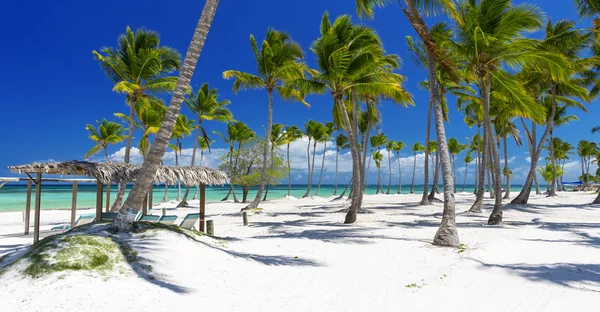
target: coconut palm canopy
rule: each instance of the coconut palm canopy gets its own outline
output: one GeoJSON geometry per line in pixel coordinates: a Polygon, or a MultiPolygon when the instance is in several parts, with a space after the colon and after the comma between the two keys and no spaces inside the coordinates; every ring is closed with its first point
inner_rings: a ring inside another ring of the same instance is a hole
{"type": "MultiPolygon", "coordinates": [[[[12,173],[41,173],[67,175],[88,176],[99,180],[103,183],[113,182],[114,183],[130,183],[134,182],[142,166],[122,163],[102,163],[82,161],[67,161],[65,162],[36,163],[7,167],[12,173]]],[[[228,182],[228,178],[226,174],[219,170],[203,167],[185,167],[159,166],[154,178],[154,183],[166,183],[172,185],[179,181],[186,186],[194,186],[202,184],[207,185],[222,185],[228,182]]]]}

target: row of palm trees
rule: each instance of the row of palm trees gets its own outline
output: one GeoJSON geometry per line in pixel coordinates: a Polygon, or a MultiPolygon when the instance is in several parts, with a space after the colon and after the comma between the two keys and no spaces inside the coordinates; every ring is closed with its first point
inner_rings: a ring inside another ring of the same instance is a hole
{"type": "MultiPolygon", "coordinates": [[[[478,177],[477,200],[470,211],[480,211],[486,168],[491,165],[492,184],[497,197],[488,224],[499,224],[502,220],[501,178],[499,142],[511,127],[509,122],[520,121],[524,128],[531,157],[531,168],[523,190],[512,202],[527,203],[541,150],[555,127],[556,112],[563,107],[583,107],[577,100],[588,102],[598,91],[596,56],[584,57],[584,52],[597,46],[591,32],[579,30],[569,21],[549,22],[546,28],[546,37],[540,41],[523,35],[542,28],[542,13],[537,7],[530,5],[513,5],[510,0],[455,1],[449,0],[424,1],[404,0],[397,3],[421,39],[416,42],[406,38],[428,72],[427,88],[430,94],[428,121],[433,113],[436,135],[435,168],[441,167],[444,189],[444,210],[441,224],[434,238],[434,244],[458,247],[459,241],[455,223],[454,188],[449,143],[446,139],[444,122],[447,118],[446,93],[451,92],[457,95],[466,115],[484,134],[478,143],[478,177]],[[453,25],[441,23],[429,27],[422,16],[442,12],[453,25]],[[538,144],[536,135],[537,124],[546,127],[538,144]],[[526,126],[525,119],[531,120],[531,129],[526,126]]],[[[349,16],[339,16],[333,24],[326,13],[321,21],[320,36],[310,48],[317,60],[318,69],[311,69],[306,66],[302,49],[281,31],[269,30],[259,48],[254,36],[250,38],[257,65],[256,74],[227,70],[223,76],[234,79],[234,91],[257,87],[267,90],[269,109],[266,138],[272,128],[273,91],[282,98],[304,102],[305,94],[329,91],[334,99],[333,121],[335,125],[346,133],[353,164],[351,204],[344,222],[354,223],[362,201],[362,190],[365,173],[366,143],[359,149],[359,115],[364,114],[376,118],[371,109],[384,97],[404,106],[412,104],[411,95],[402,88],[403,77],[393,71],[399,66],[399,57],[386,53],[377,34],[370,28],[353,24],[349,16]]],[[[140,207],[172,132],[200,51],[218,4],[218,0],[207,0],[205,7],[184,62],[163,122],[147,155],[140,175],[123,209],[140,207]]],[[[356,0],[359,16],[372,18],[375,6],[383,6],[392,2],[383,0],[356,0]]],[[[129,88],[132,79],[120,77],[128,87],[115,87],[116,91],[124,92],[132,105],[146,98],[138,96],[149,88],[129,88]]],[[[425,186],[422,203],[429,204],[428,175],[430,144],[425,144],[425,186]]],[[[590,4],[595,1],[575,0],[582,15],[597,15],[597,9],[590,4]]],[[[263,165],[262,181],[255,199],[248,207],[257,207],[267,180],[263,165]]],[[[173,82],[162,74],[156,77],[164,86],[173,82]]],[[[267,163],[269,156],[269,144],[264,145],[263,164],[267,163]]],[[[167,63],[163,68],[169,68],[169,57],[157,57],[167,63]]],[[[428,122],[425,142],[430,142],[428,122]]],[[[553,181],[557,179],[556,168],[554,164],[553,181]]],[[[507,169],[503,174],[508,178],[511,173],[507,169]]],[[[435,171],[433,187],[437,187],[435,171]]],[[[552,182],[551,196],[555,190],[552,182]]],[[[556,161],[552,151],[552,163],[556,161]]],[[[366,128],[373,126],[367,121],[366,128]]],[[[551,152],[554,147],[550,139],[551,152]]]]}

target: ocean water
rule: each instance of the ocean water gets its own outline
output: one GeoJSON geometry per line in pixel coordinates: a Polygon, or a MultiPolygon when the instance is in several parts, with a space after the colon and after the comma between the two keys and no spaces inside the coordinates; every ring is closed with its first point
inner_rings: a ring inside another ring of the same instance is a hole
{"type": "MultiPolygon", "coordinates": [[[[53,184],[49,183],[42,186],[41,209],[70,209],[72,197],[72,184],[53,184]]],[[[27,185],[6,185],[0,189],[0,212],[7,211],[25,211],[27,185]]],[[[77,208],[90,208],[95,207],[96,199],[96,184],[78,184],[77,203],[77,208]]],[[[219,201],[225,197],[229,190],[229,186],[206,187],[206,202],[213,202],[219,201]]],[[[284,184],[270,187],[267,199],[280,199],[288,194],[288,186],[284,184]]],[[[165,187],[155,185],[153,192],[153,204],[160,203],[164,197],[165,187]]],[[[306,193],[307,185],[292,185],[291,195],[298,198],[302,197],[306,193]]],[[[333,195],[334,185],[321,185],[319,196],[327,197],[333,195]]],[[[176,200],[178,191],[177,186],[168,188],[167,200],[176,200]]],[[[367,185],[366,194],[376,194],[376,185],[367,185]]],[[[116,199],[117,188],[115,184],[111,188],[111,200],[116,199]]],[[[256,188],[252,188],[248,195],[248,200],[254,199],[256,192],[256,188]]],[[[513,185],[510,192],[520,192],[523,186],[513,185]]],[[[33,210],[35,199],[35,186],[34,184],[31,199],[31,206],[33,210]]],[[[402,192],[407,195],[410,190],[410,185],[402,185],[402,192]]],[[[423,185],[417,185],[414,193],[422,193],[423,185]]],[[[473,192],[474,186],[469,184],[465,188],[465,192],[473,192]]],[[[339,185],[338,190],[338,196],[343,191],[346,185],[339,185]]],[[[392,185],[390,193],[396,194],[398,187],[392,185]]],[[[236,194],[241,201],[241,188],[236,188],[236,194]]],[[[315,194],[317,186],[313,185],[311,189],[311,195],[315,194]]],[[[192,199],[195,189],[191,188],[189,198],[192,199]]],[[[457,191],[461,190],[463,185],[457,185],[457,191]]],[[[185,193],[185,188],[182,187],[181,194],[185,193]]],[[[106,201],[106,192],[102,200],[106,201]]],[[[388,191],[386,184],[383,191],[388,191]]],[[[126,195],[129,190],[131,186],[127,187],[126,195]]]]}

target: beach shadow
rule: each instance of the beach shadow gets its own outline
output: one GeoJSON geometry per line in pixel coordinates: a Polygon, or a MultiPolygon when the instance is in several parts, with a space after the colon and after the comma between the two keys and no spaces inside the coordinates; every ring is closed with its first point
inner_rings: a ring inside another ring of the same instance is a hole
{"type": "Polygon", "coordinates": [[[586,264],[558,263],[547,265],[537,265],[517,264],[505,265],[485,263],[479,260],[468,258],[473,261],[486,268],[497,268],[507,270],[510,274],[514,274],[535,282],[548,282],[560,285],[565,287],[587,291],[600,292],[600,264],[586,264]]]}

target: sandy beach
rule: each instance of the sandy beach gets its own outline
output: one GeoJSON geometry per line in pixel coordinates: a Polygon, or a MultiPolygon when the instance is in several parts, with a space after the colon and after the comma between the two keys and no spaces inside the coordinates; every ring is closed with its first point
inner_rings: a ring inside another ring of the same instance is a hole
{"type": "MultiPolygon", "coordinates": [[[[421,195],[365,195],[364,211],[355,225],[342,225],[346,203],[328,198],[284,199],[262,203],[263,212],[249,215],[249,226],[243,226],[239,211],[245,205],[228,202],[207,204],[207,217],[214,220],[216,240],[205,236],[202,244],[171,232],[137,240],[132,246],[152,268],[151,275],[141,274],[131,267],[122,269],[123,274],[96,276],[88,272],[61,272],[36,279],[25,277],[12,268],[0,277],[0,311],[65,311],[98,310],[176,311],[194,309],[217,311],[398,311],[480,311],[596,311],[600,288],[600,207],[587,204],[594,198],[592,193],[561,193],[557,199],[533,195],[528,206],[506,205],[502,226],[486,226],[492,202],[488,199],[483,213],[479,215],[466,213],[474,198],[473,194],[459,193],[457,197],[457,223],[463,249],[441,248],[430,244],[441,219],[442,205],[416,206],[421,195]]],[[[22,235],[23,225],[21,212],[0,213],[0,257],[11,258],[23,252],[33,239],[22,235]]],[[[42,232],[69,219],[69,211],[42,211],[42,232]]],[[[197,210],[192,208],[168,209],[168,214],[176,214],[181,217],[197,210]]],[[[172,208],[177,203],[164,204],[172,208]]]]}

